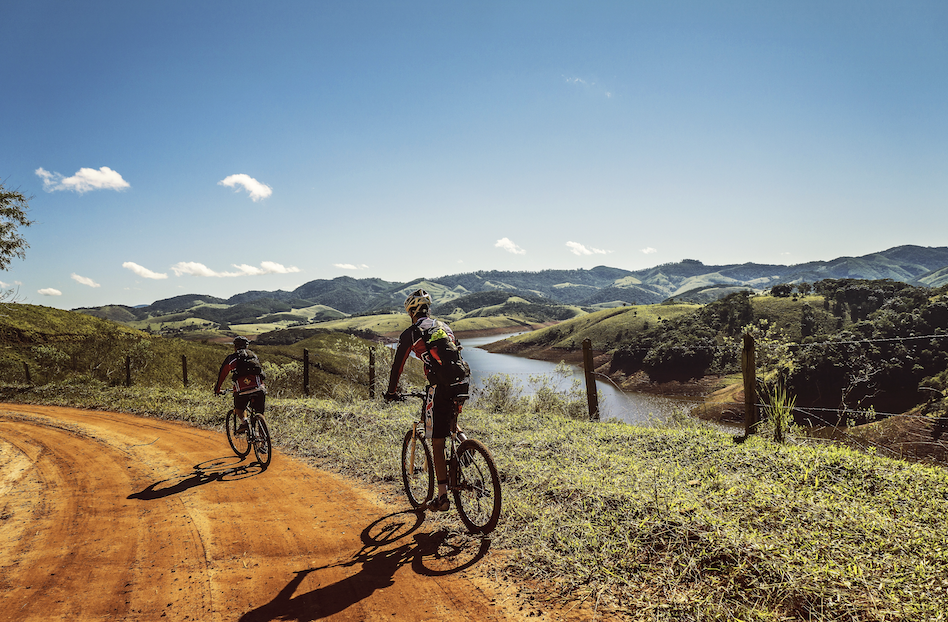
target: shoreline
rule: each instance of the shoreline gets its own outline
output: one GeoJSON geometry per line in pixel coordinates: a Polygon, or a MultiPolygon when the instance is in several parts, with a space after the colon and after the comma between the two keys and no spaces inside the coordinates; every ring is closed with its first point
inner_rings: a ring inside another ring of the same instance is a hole
{"type": "MultiPolygon", "coordinates": [[[[592,353],[594,370],[596,374],[610,379],[617,388],[624,392],[644,394],[672,398],[680,397],[703,400],[701,404],[691,413],[698,419],[724,424],[744,424],[743,388],[742,383],[732,381],[721,375],[709,375],[682,381],[658,381],[651,379],[645,371],[638,371],[631,374],[620,372],[609,373],[612,357],[608,352],[594,349],[592,353]]],[[[583,354],[581,350],[524,345],[501,340],[496,342],[479,346],[488,352],[518,356],[555,363],[562,362],[579,366],[583,366],[583,354]]]]}

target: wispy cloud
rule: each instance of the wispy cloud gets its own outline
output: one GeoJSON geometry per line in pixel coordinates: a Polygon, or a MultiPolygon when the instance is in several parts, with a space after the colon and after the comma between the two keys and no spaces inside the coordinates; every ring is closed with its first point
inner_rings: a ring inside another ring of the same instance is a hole
{"type": "Polygon", "coordinates": [[[258,181],[246,174],[233,174],[218,182],[219,185],[235,188],[238,186],[247,192],[252,200],[256,202],[271,196],[272,192],[271,187],[258,181]]]}
{"type": "Polygon", "coordinates": [[[298,267],[287,267],[274,262],[265,261],[258,267],[245,264],[233,264],[235,271],[218,272],[209,268],[204,264],[196,262],[180,262],[171,267],[176,276],[187,275],[205,277],[225,278],[247,276],[257,276],[267,274],[283,274],[301,272],[298,267]]]}
{"type": "Polygon", "coordinates": [[[44,296],[61,296],[62,292],[53,288],[46,288],[38,290],[38,293],[44,296]]]}
{"type": "Polygon", "coordinates": [[[333,266],[340,269],[349,270],[364,270],[369,268],[369,266],[365,264],[356,265],[348,263],[334,263],[333,266]]]}
{"type": "Polygon", "coordinates": [[[593,89],[597,91],[601,90],[602,93],[606,98],[611,98],[614,94],[608,90],[603,90],[598,86],[597,81],[574,76],[565,76],[564,74],[563,78],[566,83],[587,89],[593,89]]]}
{"type": "Polygon", "coordinates": [[[143,278],[154,279],[159,280],[168,278],[168,275],[164,273],[156,273],[133,262],[123,262],[122,267],[130,270],[137,275],[143,278]]]}
{"type": "Polygon", "coordinates": [[[102,167],[98,170],[90,168],[81,168],[72,177],[66,177],[58,173],[48,171],[41,167],[34,172],[43,180],[43,184],[45,192],[64,191],[73,191],[80,194],[94,190],[123,190],[129,188],[130,184],[124,180],[119,173],[107,167],[102,167]]]}
{"type": "Polygon", "coordinates": [[[612,251],[605,250],[594,248],[589,248],[582,244],[575,242],[569,241],[565,243],[569,250],[576,255],[610,254],[612,251]]]}
{"type": "Polygon", "coordinates": [[[81,284],[94,288],[100,287],[100,285],[90,278],[81,276],[72,272],[71,277],[72,279],[81,284]]]}
{"type": "Polygon", "coordinates": [[[647,254],[653,254],[659,251],[651,247],[647,247],[641,250],[642,253],[647,254]]]}
{"type": "Polygon", "coordinates": [[[505,237],[497,241],[494,246],[498,248],[501,248],[513,254],[517,254],[521,255],[526,254],[526,251],[517,245],[508,238],[505,237]]]}

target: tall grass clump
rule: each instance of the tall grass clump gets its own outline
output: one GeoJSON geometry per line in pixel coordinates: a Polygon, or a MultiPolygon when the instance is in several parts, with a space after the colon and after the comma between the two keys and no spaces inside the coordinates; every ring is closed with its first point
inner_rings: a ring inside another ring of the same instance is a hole
{"type": "Polygon", "coordinates": [[[789,433],[795,429],[794,413],[796,397],[790,394],[782,382],[777,381],[768,387],[764,398],[766,403],[763,408],[765,426],[759,430],[763,433],[770,431],[775,442],[781,443],[785,442],[789,433]],[[765,428],[772,428],[771,431],[765,428]]]}

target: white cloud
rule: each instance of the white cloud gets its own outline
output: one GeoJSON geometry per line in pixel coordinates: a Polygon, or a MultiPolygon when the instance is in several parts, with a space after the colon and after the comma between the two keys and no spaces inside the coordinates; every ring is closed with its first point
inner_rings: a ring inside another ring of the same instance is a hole
{"type": "Polygon", "coordinates": [[[168,278],[168,275],[163,273],[156,273],[133,262],[123,262],[122,267],[130,270],[137,275],[143,278],[154,279],[164,279],[168,278]]]}
{"type": "Polygon", "coordinates": [[[90,278],[81,276],[74,273],[70,275],[72,279],[81,284],[94,288],[100,287],[100,285],[90,278]]]}
{"type": "Polygon", "coordinates": [[[357,265],[345,263],[334,263],[333,266],[340,269],[349,270],[364,270],[370,268],[365,264],[361,264],[357,266],[357,265]]]}
{"type": "Polygon", "coordinates": [[[283,274],[301,272],[298,267],[286,267],[275,262],[263,261],[260,267],[243,264],[232,264],[236,271],[220,272],[213,270],[198,262],[180,262],[171,267],[172,271],[178,276],[186,274],[192,276],[225,278],[226,277],[257,276],[267,274],[283,274]]]}
{"type": "Polygon", "coordinates": [[[521,255],[526,254],[526,251],[518,246],[508,238],[505,237],[499,240],[495,243],[495,247],[501,248],[511,253],[521,255]]]}
{"type": "Polygon", "coordinates": [[[301,271],[298,267],[293,266],[289,267],[285,267],[282,265],[274,262],[266,261],[261,262],[261,266],[265,271],[264,273],[284,274],[291,273],[297,273],[301,271]]]}
{"type": "Polygon", "coordinates": [[[642,253],[647,254],[653,254],[657,252],[659,252],[655,249],[650,247],[647,247],[641,250],[642,253]]]}
{"type": "Polygon", "coordinates": [[[65,190],[73,191],[81,194],[93,190],[123,190],[129,188],[130,184],[124,180],[119,173],[107,167],[101,167],[100,169],[82,168],[71,177],[65,177],[58,173],[52,173],[41,167],[35,170],[35,174],[43,179],[44,191],[51,192],[65,190]]]}
{"type": "Polygon", "coordinates": [[[260,182],[246,174],[233,174],[218,182],[218,184],[228,187],[232,187],[241,186],[243,190],[247,191],[251,199],[255,202],[268,197],[272,195],[272,189],[267,185],[260,182]]]}
{"type": "Polygon", "coordinates": [[[38,293],[44,296],[61,296],[62,292],[53,288],[46,288],[38,290],[38,293]]]}
{"type": "Polygon", "coordinates": [[[573,254],[579,255],[608,254],[613,251],[610,251],[593,248],[588,248],[582,244],[570,241],[565,244],[573,254]]]}

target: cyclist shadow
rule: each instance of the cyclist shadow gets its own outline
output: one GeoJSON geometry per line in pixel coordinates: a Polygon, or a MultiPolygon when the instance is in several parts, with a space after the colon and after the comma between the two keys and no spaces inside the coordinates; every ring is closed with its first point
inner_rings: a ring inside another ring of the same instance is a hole
{"type": "Polygon", "coordinates": [[[152,483],[140,491],[129,495],[127,499],[150,500],[160,499],[187,491],[193,488],[217,481],[235,481],[260,474],[265,470],[256,462],[241,465],[242,459],[235,456],[230,456],[207,461],[194,466],[192,472],[152,483]]]}
{"type": "Polygon", "coordinates": [[[410,510],[385,516],[371,523],[362,533],[363,547],[347,561],[298,571],[290,582],[268,603],[240,617],[241,622],[254,622],[275,619],[305,621],[317,620],[342,612],[373,594],[394,584],[394,575],[402,567],[410,564],[415,573],[427,576],[441,576],[456,573],[471,567],[485,556],[490,546],[489,539],[445,529],[429,533],[416,531],[424,521],[423,513],[410,510]],[[326,569],[355,566],[361,565],[359,572],[333,583],[299,595],[294,595],[308,574],[326,569]]]}

